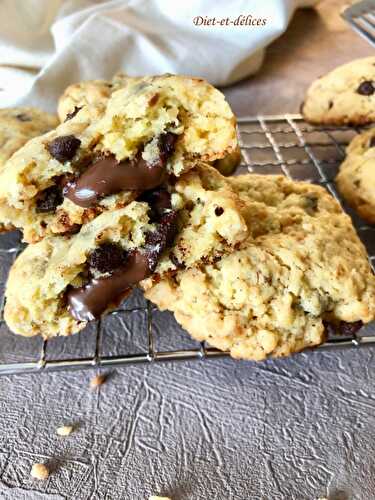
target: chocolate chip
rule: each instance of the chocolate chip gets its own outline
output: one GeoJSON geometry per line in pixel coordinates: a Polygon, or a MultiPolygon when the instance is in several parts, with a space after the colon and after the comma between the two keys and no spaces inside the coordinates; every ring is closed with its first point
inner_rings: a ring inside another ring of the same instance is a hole
{"type": "Polygon", "coordinates": [[[368,96],[373,95],[375,91],[375,89],[374,85],[372,81],[363,81],[359,86],[357,90],[357,93],[361,95],[368,96]]]}
{"type": "Polygon", "coordinates": [[[118,245],[111,243],[103,243],[91,253],[88,259],[88,263],[91,271],[97,271],[100,273],[106,273],[111,272],[119,267],[125,263],[126,257],[126,252],[118,245]]]}
{"type": "Polygon", "coordinates": [[[24,113],[19,113],[21,114],[17,114],[16,117],[19,121],[26,122],[32,121],[32,118],[26,114],[24,113]]]}
{"type": "Polygon", "coordinates": [[[68,121],[76,116],[78,112],[83,108],[81,107],[75,106],[73,110],[66,115],[65,122],[68,121]]]}
{"type": "Polygon", "coordinates": [[[148,203],[150,207],[151,211],[150,222],[158,222],[167,209],[171,209],[171,195],[166,189],[161,188],[153,190],[144,192],[138,199],[138,201],[142,201],[148,203]]]}
{"type": "Polygon", "coordinates": [[[328,108],[329,110],[332,109],[333,105],[333,101],[330,100],[328,103],[328,108]]]}
{"type": "Polygon", "coordinates": [[[369,143],[369,146],[370,148],[375,147],[375,136],[373,137],[372,137],[369,143]]]}
{"type": "Polygon", "coordinates": [[[215,215],[219,217],[220,216],[224,213],[224,209],[221,207],[216,207],[215,210],[215,215]]]}
{"type": "Polygon", "coordinates": [[[175,144],[177,140],[178,137],[179,136],[170,132],[165,133],[159,136],[158,145],[160,153],[160,158],[163,163],[165,163],[169,157],[173,154],[175,148],[175,144]]]}
{"type": "Polygon", "coordinates": [[[149,101],[149,105],[152,106],[154,106],[157,102],[159,98],[159,94],[154,94],[149,101]]]}
{"type": "Polygon", "coordinates": [[[62,189],[58,186],[52,186],[42,191],[37,200],[36,205],[36,213],[42,213],[55,212],[57,206],[63,202],[62,189]]]}
{"type": "Polygon", "coordinates": [[[72,159],[74,156],[81,143],[81,141],[73,135],[67,135],[58,137],[51,141],[47,146],[47,148],[51,155],[60,162],[65,162],[72,159]]]}
{"type": "Polygon", "coordinates": [[[154,231],[148,233],[146,237],[145,251],[147,255],[151,273],[155,270],[159,258],[163,252],[167,247],[171,246],[178,230],[177,225],[177,212],[172,210],[163,215],[160,219],[160,221],[157,227],[154,231]]]}
{"type": "Polygon", "coordinates": [[[325,331],[327,335],[331,337],[336,335],[353,336],[363,325],[362,321],[352,322],[352,323],[341,321],[337,324],[332,323],[325,320],[323,323],[325,327],[325,331]]]}
{"type": "Polygon", "coordinates": [[[306,195],[305,198],[305,208],[306,212],[312,215],[317,211],[318,205],[318,198],[314,195],[306,195]]]}
{"type": "Polygon", "coordinates": [[[172,253],[170,253],[169,257],[171,261],[175,266],[178,269],[182,269],[186,266],[181,262],[180,262],[176,256],[172,253]]]}
{"type": "Polygon", "coordinates": [[[339,325],[339,330],[342,335],[351,336],[353,336],[363,325],[362,321],[358,321],[350,323],[349,322],[341,321],[339,325]]]}

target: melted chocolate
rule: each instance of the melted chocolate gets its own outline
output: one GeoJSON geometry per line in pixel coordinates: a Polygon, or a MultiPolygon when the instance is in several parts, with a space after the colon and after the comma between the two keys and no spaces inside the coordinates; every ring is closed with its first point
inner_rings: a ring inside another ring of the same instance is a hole
{"type": "Polygon", "coordinates": [[[147,277],[151,274],[148,256],[147,254],[137,250],[129,254],[125,264],[114,271],[111,276],[92,279],[84,286],[77,288],[71,288],[67,294],[68,309],[73,317],[79,321],[91,321],[100,317],[109,305],[117,303],[131,287],[147,277]]]}
{"type": "Polygon", "coordinates": [[[64,195],[76,204],[84,208],[88,208],[96,204],[100,198],[126,190],[147,190],[152,189],[158,186],[163,182],[165,175],[165,165],[168,158],[173,152],[175,143],[177,136],[170,133],[162,135],[159,139],[159,150],[160,152],[158,160],[153,163],[148,163],[142,158],[140,154],[134,159],[120,162],[112,155],[100,159],[87,168],[87,170],[75,181],[67,185],[64,191],[64,195]]]}

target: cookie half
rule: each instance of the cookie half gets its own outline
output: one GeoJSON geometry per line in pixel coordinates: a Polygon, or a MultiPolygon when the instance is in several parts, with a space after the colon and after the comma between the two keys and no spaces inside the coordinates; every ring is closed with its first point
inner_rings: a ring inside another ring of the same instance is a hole
{"type": "Polygon", "coordinates": [[[234,115],[222,94],[203,80],[179,76],[167,75],[132,80],[123,88],[112,93],[105,106],[86,105],[69,120],[61,124],[54,130],[30,141],[13,156],[0,176],[0,218],[8,217],[10,222],[24,231],[24,239],[28,242],[35,242],[49,234],[63,234],[78,230],[80,226],[105,211],[121,208],[138,196],[139,192],[157,187],[163,183],[168,176],[179,176],[201,161],[213,162],[233,153],[238,147],[234,115]]]}
{"type": "Polygon", "coordinates": [[[352,206],[361,217],[370,223],[375,224],[375,129],[372,129],[357,136],[352,140],[347,149],[347,155],[345,160],[340,167],[340,171],[336,178],[338,189],[350,206],[352,206]]]}
{"type": "Polygon", "coordinates": [[[365,249],[354,231],[349,217],[343,213],[335,200],[322,188],[273,176],[248,175],[233,179],[233,185],[239,194],[256,202],[266,215],[258,220],[258,225],[234,252],[225,254],[214,262],[180,269],[157,279],[149,278],[142,282],[146,297],[163,310],[173,311],[176,319],[196,340],[204,341],[221,350],[227,351],[235,358],[259,360],[269,357],[285,356],[322,343],[328,328],[336,328],[345,333],[352,333],[375,317],[375,279],[368,262],[365,249]]]}
{"type": "MultiPolygon", "coordinates": [[[[43,134],[57,126],[58,122],[57,117],[36,108],[30,107],[16,107],[14,108],[8,108],[0,109],[0,172],[4,169],[4,165],[10,157],[28,141],[32,138],[43,134]]],[[[0,220],[0,231],[3,232],[14,228],[8,217],[5,217],[4,221],[0,220]]]]}
{"type": "Polygon", "coordinates": [[[306,121],[317,124],[338,125],[361,125],[375,122],[375,57],[368,57],[350,62],[335,69],[326,75],[313,82],[306,94],[305,100],[301,107],[301,111],[306,121]]]}
{"type": "Polygon", "coordinates": [[[153,274],[161,277],[165,273],[202,262],[212,262],[220,256],[234,249],[248,235],[248,221],[257,217],[255,208],[242,202],[230,186],[229,181],[208,165],[202,165],[185,174],[177,183],[143,193],[138,201],[134,201],[124,208],[105,212],[81,228],[80,232],[70,237],[50,236],[35,244],[29,245],[16,260],[10,271],[6,289],[6,301],[4,317],[10,329],[19,334],[29,336],[40,334],[45,338],[78,332],[90,321],[97,318],[117,305],[139,281],[153,274]]]}

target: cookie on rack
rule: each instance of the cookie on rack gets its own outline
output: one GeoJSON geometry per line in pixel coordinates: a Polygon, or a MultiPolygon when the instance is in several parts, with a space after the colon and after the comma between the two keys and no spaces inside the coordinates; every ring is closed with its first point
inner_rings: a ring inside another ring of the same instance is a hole
{"type": "Polygon", "coordinates": [[[28,242],[35,242],[49,234],[63,234],[78,230],[80,226],[107,210],[113,210],[123,207],[138,196],[139,192],[157,187],[169,176],[178,176],[190,169],[199,161],[214,162],[234,153],[238,147],[235,118],[223,95],[204,80],[180,76],[166,75],[130,80],[126,86],[112,93],[104,106],[86,105],[54,130],[30,141],[7,162],[7,168],[0,174],[0,217],[8,217],[9,221],[24,231],[24,239],[28,242]]]}
{"type": "Polygon", "coordinates": [[[340,171],[336,178],[337,187],[349,205],[353,207],[360,216],[371,224],[375,224],[375,128],[360,134],[353,139],[347,148],[347,155],[345,160],[340,167],[340,171]]]}
{"type": "MultiPolygon", "coordinates": [[[[30,107],[16,107],[14,108],[6,108],[0,109],[0,172],[2,171],[7,160],[20,148],[28,141],[32,138],[43,134],[57,126],[58,122],[57,117],[36,108],[30,107]]],[[[5,231],[13,227],[9,220],[4,223],[0,223],[0,231],[5,231]]]]}
{"type": "Polygon", "coordinates": [[[301,108],[302,113],[306,121],[316,124],[338,125],[361,125],[375,122],[375,58],[373,56],[352,61],[337,68],[313,82],[306,94],[305,100],[301,108]]]}
{"type": "Polygon", "coordinates": [[[4,317],[10,329],[19,334],[29,336],[40,334],[45,338],[79,332],[89,321],[97,318],[117,305],[138,282],[156,271],[159,277],[182,266],[194,265],[200,262],[214,262],[219,256],[231,251],[247,237],[249,225],[253,222],[254,227],[262,214],[255,204],[247,203],[231,189],[230,182],[209,165],[201,165],[192,170],[175,183],[143,193],[140,199],[119,210],[104,212],[92,221],[84,225],[78,233],[69,237],[50,236],[37,243],[28,246],[16,260],[10,271],[6,289],[6,301],[4,317]]]}
{"type": "Polygon", "coordinates": [[[213,262],[183,268],[183,264],[176,272],[166,273],[162,276],[155,275],[141,282],[146,296],[162,310],[172,311],[177,321],[198,341],[204,341],[221,350],[227,351],[235,358],[259,360],[269,357],[285,356],[322,343],[329,328],[338,328],[342,333],[351,334],[375,317],[375,279],[368,262],[366,251],[356,234],[350,219],[341,209],[336,201],[322,187],[293,181],[277,176],[247,175],[232,179],[232,186],[240,197],[249,197],[264,215],[258,218],[258,225],[249,225],[249,236],[232,252],[226,253],[213,262]]]}

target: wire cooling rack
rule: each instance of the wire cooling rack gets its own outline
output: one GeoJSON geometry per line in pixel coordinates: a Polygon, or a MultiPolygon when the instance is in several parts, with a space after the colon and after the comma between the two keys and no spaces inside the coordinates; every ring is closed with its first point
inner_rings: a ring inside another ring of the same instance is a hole
{"type": "MultiPolygon", "coordinates": [[[[2,320],[0,324],[0,375],[20,373],[96,367],[114,367],[137,363],[199,359],[218,357],[227,355],[202,343],[195,342],[179,327],[170,313],[161,313],[143,298],[137,290],[128,301],[101,321],[88,326],[84,332],[74,336],[44,341],[39,338],[28,339],[13,335],[2,320]]],[[[350,214],[360,237],[366,246],[371,264],[375,264],[375,228],[367,225],[343,203],[335,188],[334,178],[345,155],[345,146],[360,131],[352,128],[314,127],[304,122],[300,115],[273,116],[242,118],[238,119],[242,160],[235,174],[250,172],[269,174],[282,174],[296,180],[305,180],[325,186],[350,214]]],[[[21,248],[17,233],[0,236],[0,290],[3,295],[4,284],[9,267],[21,248]]],[[[369,325],[353,336],[333,336],[319,348],[358,347],[375,343],[375,325],[369,325]]]]}

